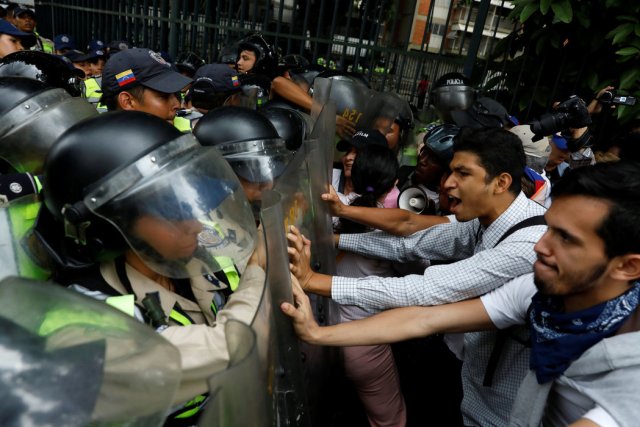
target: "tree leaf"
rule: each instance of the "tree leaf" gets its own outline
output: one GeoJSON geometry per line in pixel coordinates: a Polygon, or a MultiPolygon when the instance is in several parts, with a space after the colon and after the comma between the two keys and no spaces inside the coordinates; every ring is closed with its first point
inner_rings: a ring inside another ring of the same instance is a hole
{"type": "Polygon", "coordinates": [[[628,21],[634,23],[639,23],[640,21],[636,16],[628,15],[620,15],[616,17],[617,20],[622,21],[628,21]]]}
{"type": "Polygon", "coordinates": [[[566,23],[570,23],[573,18],[573,10],[569,0],[562,0],[558,2],[552,2],[551,7],[557,19],[558,19],[562,22],[566,23]]]}
{"type": "Polygon", "coordinates": [[[613,8],[621,5],[622,4],[621,0],[606,0],[605,3],[605,8],[613,8]]]}
{"type": "Polygon", "coordinates": [[[618,55],[623,56],[629,56],[634,55],[640,53],[639,49],[635,47],[627,47],[616,51],[617,56],[618,55]]]}
{"type": "Polygon", "coordinates": [[[548,45],[549,37],[548,36],[544,37],[540,37],[536,43],[536,45],[535,50],[537,55],[539,55],[544,51],[542,50],[549,46],[548,45]]]}
{"type": "Polygon", "coordinates": [[[540,3],[540,10],[543,15],[545,15],[548,13],[552,0],[541,0],[540,3]]]}
{"type": "Polygon", "coordinates": [[[524,8],[520,15],[520,22],[524,23],[529,17],[539,10],[537,4],[527,4],[524,8]]]}
{"type": "Polygon", "coordinates": [[[588,74],[585,80],[588,86],[592,91],[596,91],[599,87],[598,82],[598,76],[596,72],[592,70],[588,74]]]}
{"type": "Polygon", "coordinates": [[[581,26],[587,29],[590,28],[591,24],[591,20],[589,18],[584,12],[581,11],[576,13],[575,15],[578,20],[581,26]]]}
{"type": "Polygon", "coordinates": [[[634,27],[634,31],[636,36],[640,37],[640,24],[636,24],[634,27]]]}
{"type": "Polygon", "coordinates": [[[620,25],[614,29],[615,33],[614,38],[613,36],[612,44],[618,44],[626,38],[630,34],[634,31],[635,24],[631,23],[626,23],[621,25],[620,25]]]}
{"type": "Polygon", "coordinates": [[[632,68],[622,73],[620,80],[620,85],[618,89],[622,90],[629,89],[640,77],[640,69],[636,68],[632,68]]]}

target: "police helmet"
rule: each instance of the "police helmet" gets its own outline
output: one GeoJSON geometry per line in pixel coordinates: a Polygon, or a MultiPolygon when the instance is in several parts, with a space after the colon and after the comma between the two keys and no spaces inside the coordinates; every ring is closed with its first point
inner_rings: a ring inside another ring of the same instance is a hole
{"type": "Polygon", "coordinates": [[[10,76],[21,77],[25,77],[38,80],[50,86],[64,89],[72,96],[80,96],[82,92],[81,78],[85,76],[83,72],[61,58],[53,55],[38,51],[20,51],[6,56],[0,60],[0,77],[6,77],[10,76]]]}
{"type": "Polygon", "coordinates": [[[292,68],[303,68],[309,66],[309,62],[304,56],[297,54],[288,54],[283,57],[281,65],[287,68],[287,69],[292,68]]]}
{"type": "Polygon", "coordinates": [[[233,43],[233,44],[223,47],[218,57],[218,63],[226,64],[235,66],[238,58],[238,43],[233,43]]]}
{"type": "Polygon", "coordinates": [[[447,168],[453,157],[453,142],[460,130],[458,126],[450,124],[442,124],[430,128],[426,133],[423,139],[424,143],[436,157],[441,165],[447,168]]]}
{"type": "Polygon", "coordinates": [[[325,67],[317,64],[310,64],[303,67],[297,68],[293,68],[289,70],[290,75],[294,76],[298,76],[306,81],[308,85],[312,85],[315,78],[324,71],[325,71],[325,67]]]}
{"type": "Polygon", "coordinates": [[[199,120],[193,132],[203,146],[215,146],[230,164],[238,176],[246,181],[253,182],[266,182],[275,180],[284,170],[291,156],[290,152],[286,147],[285,142],[268,118],[256,111],[248,108],[232,106],[223,106],[209,112],[199,120]]]}
{"type": "Polygon", "coordinates": [[[205,60],[193,52],[184,52],[179,55],[175,61],[175,65],[180,73],[185,73],[191,77],[194,75],[198,68],[206,64],[205,60]]]}
{"type": "Polygon", "coordinates": [[[149,268],[167,277],[176,278],[192,277],[217,271],[221,268],[215,261],[215,256],[230,256],[239,264],[252,254],[256,231],[249,205],[237,179],[228,165],[216,151],[203,149],[192,134],[183,134],[163,120],[142,112],[121,111],[105,114],[76,125],[63,134],[50,152],[45,165],[47,184],[44,200],[47,208],[60,225],[64,223],[66,242],[76,248],[80,247],[98,256],[131,248],[149,268]],[[169,238],[164,241],[159,238],[163,235],[169,238]]]}
{"type": "Polygon", "coordinates": [[[300,148],[309,131],[310,118],[309,116],[294,109],[277,107],[270,104],[260,111],[272,124],[276,129],[280,137],[284,139],[288,150],[294,151],[300,148]],[[304,116],[309,117],[308,121],[304,116]]]}
{"type": "Polygon", "coordinates": [[[451,115],[451,111],[461,110],[465,110],[471,106],[474,102],[477,94],[475,89],[471,85],[470,80],[462,74],[454,72],[445,74],[435,82],[430,94],[431,100],[441,120],[447,123],[453,123],[454,121],[451,115]]]}
{"type": "Polygon", "coordinates": [[[256,61],[253,67],[250,71],[251,73],[262,74],[271,78],[275,77],[278,63],[278,54],[275,48],[268,42],[265,39],[261,33],[253,33],[241,40],[238,45],[238,55],[245,50],[249,50],[255,53],[256,57],[256,61]]]}
{"type": "Polygon", "coordinates": [[[0,115],[3,119],[0,123],[0,157],[18,172],[40,173],[47,153],[57,138],[71,126],[87,118],[97,115],[97,111],[87,102],[79,98],[74,98],[62,89],[48,86],[40,81],[23,77],[0,77],[0,115]]]}

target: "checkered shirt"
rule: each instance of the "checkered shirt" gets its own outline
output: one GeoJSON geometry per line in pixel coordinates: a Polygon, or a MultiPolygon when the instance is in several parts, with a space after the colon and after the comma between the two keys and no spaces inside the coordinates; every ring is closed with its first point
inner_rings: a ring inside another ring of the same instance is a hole
{"type": "MultiPolygon", "coordinates": [[[[505,212],[486,228],[482,227],[478,220],[437,225],[407,237],[397,237],[378,231],[370,233],[340,236],[339,248],[370,257],[405,262],[420,259],[458,261],[450,264],[430,266],[422,275],[411,275],[399,278],[381,278],[377,277],[355,278],[332,277],[332,298],[342,304],[358,305],[370,311],[378,311],[394,307],[420,305],[425,306],[455,302],[483,295],[514,278],[532,272],[532,265],[536,258],[533,247],[545,231],[546,226],[531,226],[516,231],[496,246],[503,234],[516,224],[529,217],[544,214],[545,209],[520,193],[505,212]]],[[[493,387],[482,387],[485,370],[495,341],[495,332],[465,334],[465,356],[463,367],[463,384],[464,396],[462,406],[465,425],[492,426],[505,426],[519,385],[528,370],[528,350],[513,340],[508,339],[501,356],[501,361],[493,377],[493,387]]]]}

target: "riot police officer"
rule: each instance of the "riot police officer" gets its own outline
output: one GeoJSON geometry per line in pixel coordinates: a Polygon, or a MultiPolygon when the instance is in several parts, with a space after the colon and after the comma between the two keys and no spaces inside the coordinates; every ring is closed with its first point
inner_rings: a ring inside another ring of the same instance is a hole
{"type": "Polygon", "coordinates": [[[37,176],[42,173],[45,157],[56,138],[74,124],[97,114],[92,107],[80,98],[73,98],[63,89],[50,87],[39,81],[22,77],[0,77],[0,114],[4,118],[0,124],[0,173],[10,175],[0,175],[0,180],[6,184],[1,186],[5,202],[9,202],[12,196],[25,196],[31,194],[32,198],[24,198],[18,205],[13,202],[9,209],[0,209],[0,226],[3,230],[0,234],[0,248],[3,252],[0,258],[0,276],[19,275],[34,278],[46,278],[49,273],[34,261],[34,252],[26,249],[31,242],[30,233],[40,205],[35,197],[42,187],[37,176]]]}
{"type": "Polygon", "coordinates": [[[180,106],[180,102],[175,94],[191,83],[190,79],[175,71],[171,67],[159,54],[148,49],[134,48],[121,51],[109,58],[103,70],[102,87],[103,94],[100,102],[106,106],[109,111],[123,110],[147,112],[172,123],[180,106]]]}
{"type": "Polygon", "coordinates": [[[195,128],[194,133],[202,145],[215,147],[229,163],[239,179],[252,206],[255,217],[258,218],[262,197],[262,191],[273,188],[275,179],[282,174],[292,155],[285,143],[269,120],[257,111],[242,107],[226,106],[211,111],[201,118],[195,128]]]}
{"type": "Polygon", "coordinates": [[[123,309],[150,324],[180,350],[182,369],[201,368],[203,377],[185,379],[174,403],[186,403],[170,416],[183,423],[195,423],[194,417],[205,402],[206,396],[192,396],[207,391],[206,378],[216,371],[224,369],[228,362],[224,323],[231,318],[250,324],[260,300],[265,278],[258,253],[253,253],[257,233],[248,203],[233,172],[215,149],[203,148],[191,134],[184,134],[160,119],[141,112],[114,112],[88,120],[67,131],[50,151],[45,167],[48,182],[45,197],[46,211],[56,232],[43,237],[49,249],[65,265],[87,265],[87,268],[61,270],[55,279],[59,282],[98,299],[120,295],[133,295],[123,309]],[[227,302],[224,297],[224,286],[211,275],[222,267],[217,261],[219,256],[230,257],[241,267],[249,261],[238,288],[227,302]]]}
{"type": "Polygon", "coordinates": [[[440,76],[433,85],[430,95],[430,99],[441,121],[445,123],[454,123],[451,113],[452,111],[465,110],[473,104],[477,96],[477,92],[471,85],[469,78],[457,72],[452,72],[440,76]]]}
{"type": "Polygon", "coordinates": [[[0,77],[24,77],[40,81],[48,86],[58,88],[64,89],[70,96],[77,97],[82,94],[81,85],[83,73],[61,58],[56,56],[37,51],[20,51],[7,56],[0,61],[0,77]]]}
{"type": "Polygon", "coordinates": [[[28,49],[36,44],[36,38],[32,33],[20,31],[20,30],[4,19],[0,19],[0,59],[14,52],[20,51],[24,49],[28,49]]]}

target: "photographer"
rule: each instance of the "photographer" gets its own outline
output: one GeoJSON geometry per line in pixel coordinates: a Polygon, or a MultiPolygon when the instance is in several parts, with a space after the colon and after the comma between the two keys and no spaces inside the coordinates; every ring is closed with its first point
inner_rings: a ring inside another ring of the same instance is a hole
{"type": "Polygon", "coordinates": [[[592,122],[587,105],[582,99],[575,95],[572,95],[566,100],[560,103],[556,103],[552,112],[544,114],[537,120],[533,120],[530,124],[531,131],[540,139],[545,136],[560,133],[566,142],[566,147],[563,147],[569,154],[566,160],[570,168],[577,168],[595,164],[595,158],[592,150],[593,140],[593,136],[588,127],[592,122]]]}

